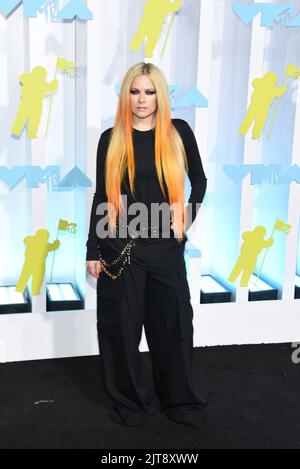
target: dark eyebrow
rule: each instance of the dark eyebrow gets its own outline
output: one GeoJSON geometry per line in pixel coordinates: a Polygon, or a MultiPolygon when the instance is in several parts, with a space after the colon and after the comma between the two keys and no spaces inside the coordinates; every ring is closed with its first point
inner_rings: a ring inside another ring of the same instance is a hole
{"type": "MultiPolygon", "coordinates": [[[[145,89],[145,91],[155,91],[155,89],[145,89]]],[[[141,91],[137,88],[133,87],[130,89],[135,90],[141,91]]]]}

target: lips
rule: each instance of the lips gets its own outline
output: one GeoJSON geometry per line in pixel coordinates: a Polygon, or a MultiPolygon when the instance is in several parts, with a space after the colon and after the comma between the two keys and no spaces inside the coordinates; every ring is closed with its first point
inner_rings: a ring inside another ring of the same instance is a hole
{"type": "Polygon", "coordinates": [[[146,110],[147,108],[138,107],[137,109],[140,110],[146,110]]]}

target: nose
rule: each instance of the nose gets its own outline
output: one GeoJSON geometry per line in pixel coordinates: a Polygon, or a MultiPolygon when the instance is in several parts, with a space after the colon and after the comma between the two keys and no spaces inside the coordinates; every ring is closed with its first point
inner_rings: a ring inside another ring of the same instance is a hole
{"type": "Polygon", "coordinates": [[[145,95],[142,93],[141,92],[139,99],[139,103],[141,103],[145,101],[145,95]]]}

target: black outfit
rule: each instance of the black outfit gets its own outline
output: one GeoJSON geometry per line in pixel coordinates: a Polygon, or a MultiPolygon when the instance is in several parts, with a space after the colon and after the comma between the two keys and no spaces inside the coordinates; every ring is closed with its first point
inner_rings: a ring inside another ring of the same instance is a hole
{"type": "MultiPolygon", "coordinates": [[[[111,416],[113,420],[128,425],[139,425],[155,411],[149,392],[141,381],[140,355],[139,348],[143,323],[152,361],[152,367],[155,389],[165,415],[173,420],[197,427],[199,420],[198,414],[205,404],[195,393],[192,382],[193,314],[184,258],[184,242],[179,243],[171,229],[169,238],[163,238],[160,226],[158,238],[137,238],[136,243],[131,252],[131,263],[127,264],[121,276],[114,281],[102,271],[97,283],[97,324],[103,380],[105,388],[113,401],[111,416]]],[[[127,194],[129,207],[131,202],[144,202],[149,207],[152,202],[166,202],[156,175],[154,156],[155,130],[139,131],[133,128],[133,138],[135,165],[135,198],[131,197],[127,172],[120,193],[127,194]]],[[[107,201],[104,180],[104,167],[110,129],[102,132],[97,151],[97,181],[91,213],[90,229],[87,244],[86,260],[98,260],[98,245],[103,258],[109,262],[119,256],[122,249],[132,237],[99,239],[96,233],[96,225],[102,215],[95,215],[98,203],[107,201]]],[[[194,134],[187,122],[181,119],[171,119],[181,137],[186,151],[188,166],[188,174],[191,184],[191,193],[188,202],[193,204],[192,222],[196,218],[198,204],[202,202],[206,189],[206,179],[194,134]]]]}

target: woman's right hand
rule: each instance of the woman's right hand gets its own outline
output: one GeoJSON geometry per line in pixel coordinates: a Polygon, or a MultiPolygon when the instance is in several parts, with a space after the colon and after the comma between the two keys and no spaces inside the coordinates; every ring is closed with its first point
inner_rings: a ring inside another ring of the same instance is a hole
{"type": "Polygon", "coordinates": [[[101,271],[101,265],[100,261],[96,261],[88,260],[90,261],[86,261],[86,268],[89,273],[94,277],[97,279],[99,278],[101,271]]]}

